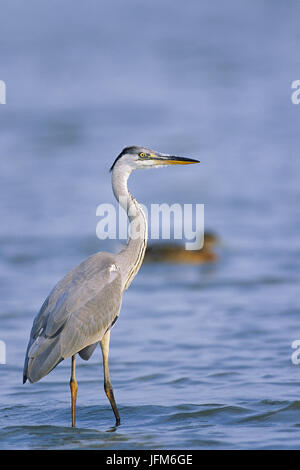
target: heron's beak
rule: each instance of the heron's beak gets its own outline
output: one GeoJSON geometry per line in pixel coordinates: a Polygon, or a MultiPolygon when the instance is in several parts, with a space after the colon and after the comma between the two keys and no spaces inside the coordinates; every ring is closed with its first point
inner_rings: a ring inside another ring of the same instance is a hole
{"type": "Polygon", "coordinates": [[[180,165],[199,163],[199,161],[194,159],[176,156],[166,155],[160,155],[159,157],[155,156],[155,158],[153,155],[153,159],[157,160],[158,165],[159,164],[166,165],[173,165],[182,164],[180,165]]]}
{"type": "Polygon", "coordinates": [[[176,156],[166,156],[165,160],[164,158],[164,163],[168,164],[168,165],[172,164],[176,165],[177,164],[182,164],[180,165],[189,164],[200,163],[199,161],[194,159],[176,156]]]}

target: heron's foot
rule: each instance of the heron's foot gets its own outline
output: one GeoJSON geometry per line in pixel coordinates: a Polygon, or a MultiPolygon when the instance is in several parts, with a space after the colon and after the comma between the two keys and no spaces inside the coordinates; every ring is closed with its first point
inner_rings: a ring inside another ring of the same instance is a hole
{"type": "Polygon", "coordinates": [[[119,426],[120,424],[120,418],[115,400],[113,390],[111,383],[107,384],[106,382],[104,385],[105,392],[110,403],[115,416],[116,422],[115,426],[119,426]]]}

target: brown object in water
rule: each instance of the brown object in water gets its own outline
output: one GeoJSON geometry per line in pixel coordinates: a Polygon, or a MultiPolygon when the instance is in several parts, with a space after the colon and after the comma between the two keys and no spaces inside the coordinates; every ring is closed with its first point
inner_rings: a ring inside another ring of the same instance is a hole
{"type": "Polygon", "coordinates": [[[197,264],[210,263],[214,262],[218,259],[218,255],[212,250],[213,246],[217,244],[219,240],[215,234],[211,232],[206,232],[204,235],[204,244],[201,250],[186,250],[184,246],[181,246],[175,243],[165,243],[148,246],[146,251],[144,260],[147,262],[161,262],[178,263],[197,264]]]}

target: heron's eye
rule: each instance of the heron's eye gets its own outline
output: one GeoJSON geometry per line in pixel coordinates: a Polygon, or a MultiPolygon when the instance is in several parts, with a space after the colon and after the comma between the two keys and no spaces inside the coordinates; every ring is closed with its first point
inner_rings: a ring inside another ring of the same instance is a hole
{"type": "Polygon", "coordinates": [[[142,158],[146,157],[146,154],[142,152],[138,155],[142,158]]]}

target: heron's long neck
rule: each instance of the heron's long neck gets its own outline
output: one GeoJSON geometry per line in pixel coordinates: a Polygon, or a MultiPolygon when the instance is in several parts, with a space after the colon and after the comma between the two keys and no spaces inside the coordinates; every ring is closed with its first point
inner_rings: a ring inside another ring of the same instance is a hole
{"type": "Polygon", "coordinates": [[[131,194],[128,189],[127,183],[131,170],[130,168],[118,167],[118,166],[113,170],[112,177],[112,185],[114,194],[120,205],[126,210],[130,224],[130,233],[127,244],[123,250],[118,255],[120,268],[122,272],[122,277],[124,281],[124,290],[128,288],[132,280],[138,271],[143,261],[147,243],[147,223],[146,218],[141,206],[131,194]]]}

